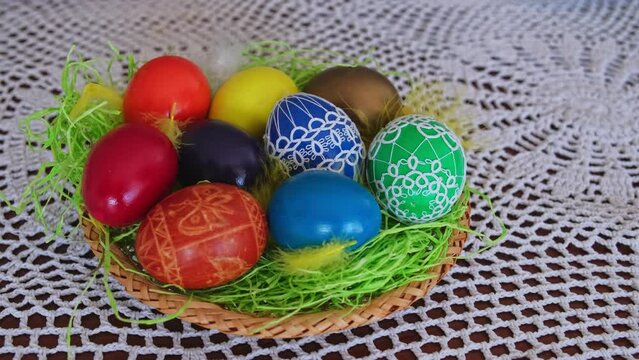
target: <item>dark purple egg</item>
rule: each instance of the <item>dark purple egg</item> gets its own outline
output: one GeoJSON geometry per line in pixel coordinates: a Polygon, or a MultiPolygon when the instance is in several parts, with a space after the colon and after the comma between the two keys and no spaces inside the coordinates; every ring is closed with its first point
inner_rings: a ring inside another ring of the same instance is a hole
{"type": "Polygon", "coordinates": [[[179,166],[178,179],[181,185],[186,186],[192,185],[202,181],[219,182],[238,186],[242,188],[247,188],[253,185],[258,176],[262,173],[264,165],[264,154],[257,141],[241,130],[219,120],[206,120],[192,123],[185,128],[181,140],[182,144],[179,150],[179,166]]]}

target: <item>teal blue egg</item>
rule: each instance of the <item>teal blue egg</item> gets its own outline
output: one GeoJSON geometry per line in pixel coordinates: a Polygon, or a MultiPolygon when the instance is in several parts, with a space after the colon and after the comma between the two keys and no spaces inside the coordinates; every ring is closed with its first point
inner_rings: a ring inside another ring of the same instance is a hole
{"type": "Polygon", "coordinates": [[[277,244],[286,249],[298,249],[314,246],[318,246],[334,241],[356,241],[348,250],[359,247],[375,236],[381,228],[381,211],[373,195],[359,183],[343,175],[325,170],[309,170],[294,176],[287,180],[275,191],[268,208],[268,220],[271,234],[277,244]]]}

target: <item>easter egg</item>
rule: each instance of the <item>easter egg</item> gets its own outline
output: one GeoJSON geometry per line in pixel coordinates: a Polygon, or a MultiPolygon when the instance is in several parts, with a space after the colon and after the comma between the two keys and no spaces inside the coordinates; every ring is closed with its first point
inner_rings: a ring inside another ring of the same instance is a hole
{"type": "Polygon", "coordinates": [[[83,174],[82,185],[82,194],[87,212],[101,223],[115,227],[126,226],[137,222],[164,196],[168,193],[175,182],[178,167],[177,156],[174,146],[164,134],[155,128],[144,124],[124,124],[112,130],[100,139],[90,151],[83,174]]]}
{"type": "Polygon", "coordinates": [[[265,248],[268,230],[265,215],[256,200],[248,193],[231,185],[216,183],[204,183],[181,189],[167,197],[155,206],[141,223],[135,242],[135,252],[143,268],[153,277],[163,282],[180,286],[189,289],[199,289],[220,285],[236,279],[247,271],[257,262],[265,248]]]}
{"type": "Polygon", "coordinates": [[[226,123],[216,120],[191,123],[185,129],[182,135],[179,153],[179,163],[178,180],[183,186],[192,185],[200,181],[219,182],[234,185],[244,188],[250,187],[262,172],[264,159],[263,153],[257,140],[251,137],[244,132],[226,123]]]}
{"type": "Polygon", "coordinates": [[[430,117],[419,115],[408,115],[396,119],[389,123],[374,139],[368,155],[367,179],[382,207],[398,220],[405,223],[422,223],[435,220],[447,214],[461,195],[465,183],[466,165],[464,152],[459,139],[449,128],[430,117]]]}
{"type": "Polygon", "coordinates": [[[123,115],[126,122],[147,123],[155,125],[161,119],[173,118],[178,124],[193,120],[204,119],[208,112],[211,100],[211,92],[207,78],[199,67],[187,59],[177,56],[162,56],[150,60],[138,69],[129,84],[123,98],[123,115]]]}
{"type": "Polygon", "coordinates": [[[274,193],[268,208],[268,218],[272,236],[278,245],[286,249],[299,249],[312,246],[319,246],[332,241],[357,241],[350,249],[355,249],[374,237],[380,231],[381,221],[381,212],[376,200],[368,190],[358,183],[342,175],[324,170],[311,170],[294,176],[285,181],[274,193]]]}
{"type": "Polygon", "coordinates": [[[382,128],[386,124],[396,117],[401,107],[401,99],[395,87],[389,79],[375,70],[361,66],[354,67],[346,66],[336,66],[324,70],[311,79],[304,88],[304,92],[319,96],[331,102],[345,111],[357,126],[364,143],[368,147],[373,138],[382,128]]]}
{"type": "Polygon", "coordinates": [[[292,79],[282,71],[269,67],[259,66],[240,71],[232,76],[221,85],[214,97],[208,118],[223,120],[243,130],[252,136],[258,138],[264,134],[266,124],[272,109],[276,102],[285,96],[295,93],[299,90],[292,79]]]}
{"type": "Polygon", "coordinates": [[[275,106],[270,116],[265,135],[266,150],[269,155],[281,160],[292,175],[308,169],[324,169],[343,174],[353,179],[359,178],[364,156],[364,148],[358,131],[355,125],[344,111],[331,103],[317,96],[304,93],[299,93],[282,98],[275,106]]]}

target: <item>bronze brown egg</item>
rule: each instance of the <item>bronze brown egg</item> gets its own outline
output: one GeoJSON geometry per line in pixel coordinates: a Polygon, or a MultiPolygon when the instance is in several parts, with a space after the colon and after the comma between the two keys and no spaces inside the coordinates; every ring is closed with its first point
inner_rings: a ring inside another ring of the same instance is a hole
{"type": "Polygon", "coordinates": [[[319,96],[331,102],[344,110],[355,123],[366,146],[370,144],[374,137],[382,128],[386,124],[396,117],[401,108],[401,99],[396,89],[389,79],[375,70],[361,66],[354,67],[342,66],[336,66],[323,71],[310,80],[304,89],[305,92],[319,96]]]}

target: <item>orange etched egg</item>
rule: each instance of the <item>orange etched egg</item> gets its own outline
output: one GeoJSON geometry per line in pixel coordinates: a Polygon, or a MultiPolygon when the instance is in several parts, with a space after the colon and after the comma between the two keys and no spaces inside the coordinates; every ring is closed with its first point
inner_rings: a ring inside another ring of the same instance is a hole
{"type": "Polygon", "coordinates": [[[135,247],[137,256],[144,269],[153,277],[163,282],[181,286],[188,289],[198,289],[216,286],[232,281],[245,273],[258,261],[266,246],[268,229],[265,215],[258,203],[249,193],[234,186],[218,183],[202,183],[179,190],[158,203],[147,215],[141,224],[136,239],[135,247]]]}

